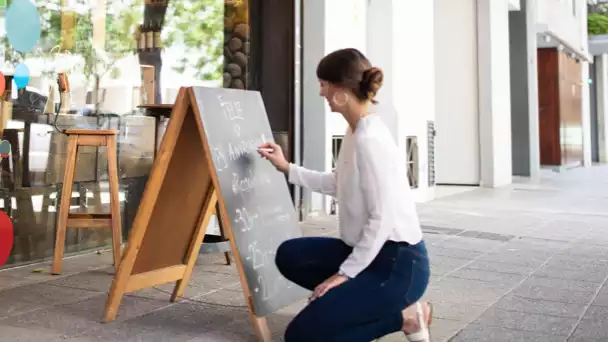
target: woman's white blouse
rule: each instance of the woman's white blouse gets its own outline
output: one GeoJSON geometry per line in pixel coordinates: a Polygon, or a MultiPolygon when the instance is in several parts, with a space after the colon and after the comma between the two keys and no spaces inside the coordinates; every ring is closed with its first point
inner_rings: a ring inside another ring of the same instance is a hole
{"type": "Polygon", "coordinates": [[[387,240],[417,244],[422,240],[422,233],[407,175],[405,152],[398,148],[389,130],[381,119],[375,115],[369,115],[360,119],[353,134],[349,128],[343,140],[335,172],[319,172],[310,170],[291,164],[289,168],[289,182],[331,196],[337,196],[339,208],[339,226],[341,239],[353,249],[352,254],[341,264],[340,271],[348,276],[353,278],[371,264],[387,240]]]}

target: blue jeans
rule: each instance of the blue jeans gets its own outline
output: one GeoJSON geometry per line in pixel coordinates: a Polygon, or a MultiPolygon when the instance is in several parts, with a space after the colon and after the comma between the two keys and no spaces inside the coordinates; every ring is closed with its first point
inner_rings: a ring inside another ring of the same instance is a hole
{"type": "MultiPolygon", "coordinates": [[[[376,258],[363,272],[310,303],[293,320],[288,326],[285,335],[285,342],[368,342],[378,338],[401,330],[403,325],[402,310],[419,300],[423,295],[429,282],[430,268],[424,241],[414,245],[389,241],[385,244],[376,258]]],[[[341,264],[352,253],[352,248],[339,239],[324,237],[305,237],[286,241],[279,247],[276,257],[276,264],[283,276],[295,283],[311,291],[328,278],[337,273],[341,264]]]]}

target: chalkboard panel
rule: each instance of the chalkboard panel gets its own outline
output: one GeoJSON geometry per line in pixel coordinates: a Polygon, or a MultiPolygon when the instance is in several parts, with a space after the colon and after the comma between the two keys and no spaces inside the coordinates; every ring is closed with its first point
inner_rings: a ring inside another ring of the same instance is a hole
{"type": "Polygon", "coordinates": [[[287,280],[281,276],[274,262],[277,248],[285,240],[301,236],[295,211],[284,175],[277,171],[270,163],[259,156],[256,150],[259,145],[267,141],[274,141],[262,98],[259,92],[234,89],[192,87],[193,93],[199,111],[207,141],[212,154],[213,163],[219,184],[219,191],[229,217],[230,224],[242,262],[247,282],[253,298],[253,305],[256,315],[265,316],[307,296],[305,290],[287,280]]]}

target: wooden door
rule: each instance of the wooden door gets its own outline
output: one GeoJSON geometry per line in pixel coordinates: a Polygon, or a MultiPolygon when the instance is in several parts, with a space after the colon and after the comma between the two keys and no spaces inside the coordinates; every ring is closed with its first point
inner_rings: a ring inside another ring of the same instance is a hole
{"type": "Polygon", "coordinates": [[[561,165],[560,122],[560,91],[558,73],[558,55],[556,49],[538,49],[537,53],[538,59],[538,76],[539,106],[539,133],[540,157],[541,165],[561,165]]]}

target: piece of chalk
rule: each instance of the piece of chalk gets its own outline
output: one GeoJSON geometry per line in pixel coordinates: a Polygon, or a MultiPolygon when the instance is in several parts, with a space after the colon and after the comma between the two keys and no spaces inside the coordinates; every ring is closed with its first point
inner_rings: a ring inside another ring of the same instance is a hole
{"type": "Polygon", "coordinates": [[[272,153],[273,151],[273,149],[269,148],[258,148],[258,151],[272,153]]]}

